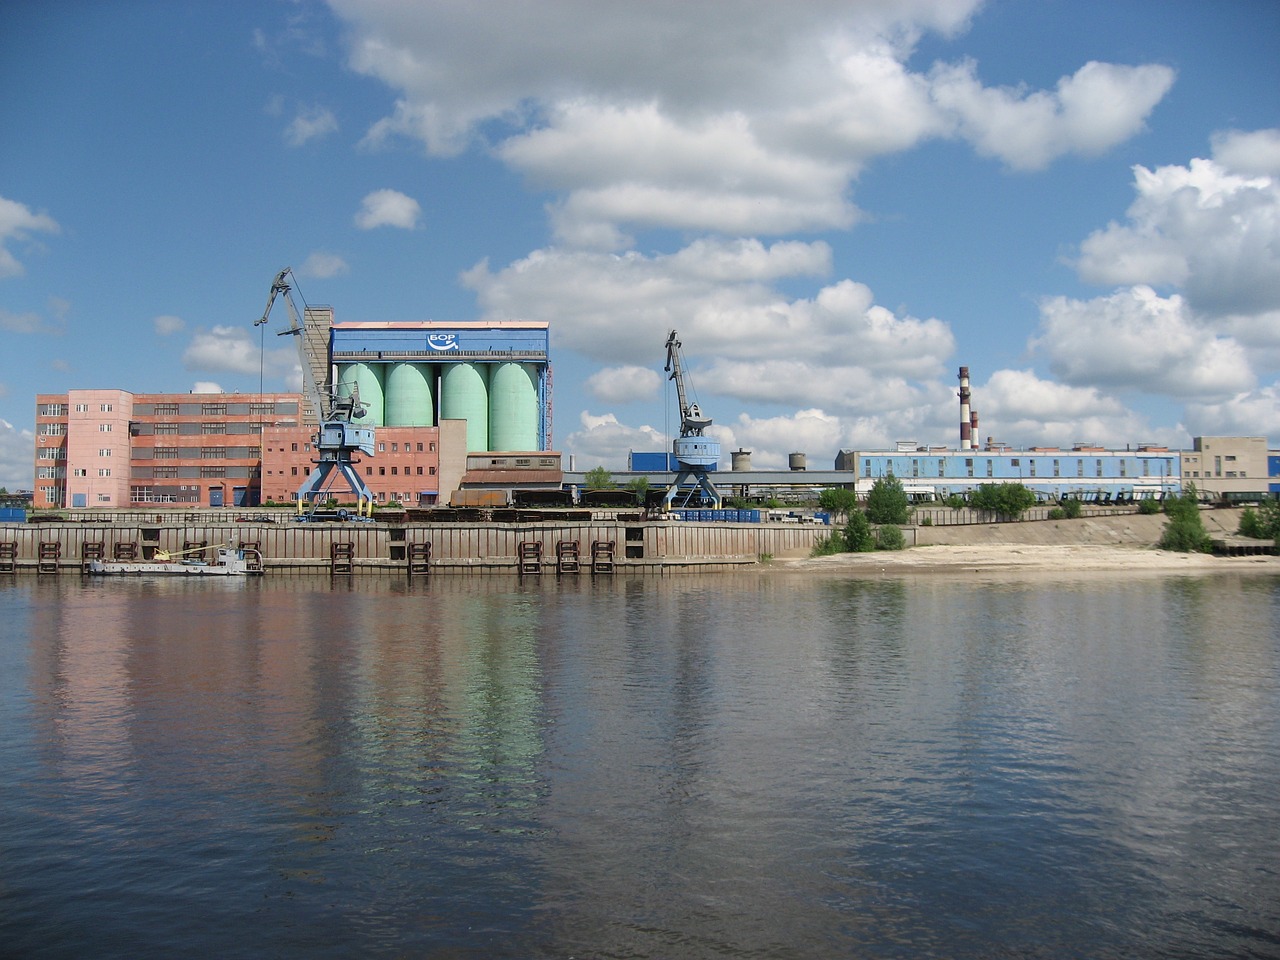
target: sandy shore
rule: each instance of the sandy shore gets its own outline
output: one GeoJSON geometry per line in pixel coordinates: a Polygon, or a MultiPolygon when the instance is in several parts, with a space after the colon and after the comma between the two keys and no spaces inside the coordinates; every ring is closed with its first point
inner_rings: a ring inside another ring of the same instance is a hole
{"type": "MultiPolygon", "coordinates": [[[[1048,575],[1107,573],[1160,574],[1208,574],[1222,572],[1280,574],[1280,556],[1222,556],[1161,551],[1155,548],[1164,524],[1164,517],[1127,515],[1112,517],[958,527],[917,528],[922,545],[899,551],[837,554],[823,558],[776,558],[772,565],[781,570],[840,573],[861,576],[881,576],[947,572],[1007,576],[1021,573],[1048,575]]],[[[1216,511],[1205,514],[1206,528],[1214,538],[1234,533],[1238,523],[1238,511],[1216,511]]]]}

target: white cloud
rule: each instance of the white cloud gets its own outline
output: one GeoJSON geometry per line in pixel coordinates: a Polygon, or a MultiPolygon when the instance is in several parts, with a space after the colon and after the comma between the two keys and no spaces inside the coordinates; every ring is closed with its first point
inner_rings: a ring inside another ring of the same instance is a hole
{"type": "Polygon", "coordinates": [[[1173,84],[1173,70],[1159,65],[1132,67],[1093,62],[1085,64],[1074,75],[1060,79],[1054,92],[982,87],[976,76],[975,63],[936,67],[932,74],[932,96],[945,112],[956,117],[957,132],[985,155],[998,157],[1014,169],[1039,170],[1061,155],[1073,153],[1088,156],[1101,154],[1140,131],[1148,115],[1173,84]]]}
{"type": "Polygon", "coordinates": [[[405,229],[415,229],[421,213],[421,208],[417,201],[407,195],[391,189],[383,189],[372,192],[364,197],[360,211],[354,217],[354,224],[363,231],[384,226],[390,226],[405,229]]]}
{"type": "Polygon", "coordinates": [[[375,147],[397,136],[420,140],[431,154],[452,156],[484,134],[500,158],[536,183],[562,194],[553,209],[558,242],[589,249],[619,249],[628,244],[627,231],[648,226],[739,235],[846,228],[858,217],[848,189],[870,159],[916,146],[926,138],[961,135],[1014,168],[1035,169],[1064,154],[1097,155],[1136,133],[1173,81],[1166,66],[1087,63],[1049,92],[984,88],[971,62],[914,73],[907,66],[917,40],[927,30],[950,35],[964,28],[980,0],[930,0],[754,4],[727,17],[717,4],[498,0],[480,5],[437,2],[330,0],[347,25],[352,69],[383,81],[397,96],[392,113],[372,126],[362,142],[375,147]]]}
{"type": "Polygon", "coordinates": [[[191,393],[196,394],[216,394],[225,392],[219,383],[212,381],[197,381],[192,386],[191,393]]]}
{"type": "Polygon", "coordinates": [[[626,403],[649,400],[658,396],[662,385],[662,378],[654,369],[630,365],[601,369],[586,380],[585,387],[588,394],[601,402],[610,403],[626,403]]]}
{"type": "Polygon", "coordinates": [[[265,376],[273,379],[285,377],[293,383],[300,382],[300,367],[296,349],[289,347],[263,350],[258,338],[253,337],[249,331],[230,326],[215,326],[211,329],[197,331],[182,356],[183,365],[187,370],[255,375],[261,371],[265,376]]]}
{"type": "Polygon", "coordinates": [[[297,114],[284,131],[285,140],[291,146],[300,146],[313,139],[333,133],[338,130],[338,122],[331,110],[318,106],[305,107],[297,114]]]}
{"type": "Polygon", "coordinates": [[[46,319],[36,312],[13,313],[0,307],[0,330],[12,333],[31,334],[53,332],[46,319]]]}
{"type": "Polygon", "coordinates": [[[721,439],[726,456],[735,449],[750,450],[752,469],[787,469],[791,453],[830,452],[830,460],[812,461],[809,465],[815,469],[830,469],[834,462],[834,452],[841,448],[850,446],[851,434],[846,422],[817,408],[797,410],[794,414],[768,418],[754,418],[743,413],[732,422],[728,439],[721,439]]]}
{"type": "Polygon", "coordinates": [[[1280,436],[1280,383],[1273,383],[1259,389],[1239,394],[1220,403],[1208,404],[1193,403],[1187,405],[1186,412],[1188,433],[1193,436],[1280,436]]]}
{"type": "Polygon", "coordinates": [[[999,440],[1014,436],[1024,445],[1061,445],[1074,442],[1095,442],[1105,446],[1121,445],[1138,437],[1149,438],[1150,432],[1144,421],[1116,399],[1091,386],[1071,386],[1043,379],[1030,370],[1006,370],[995,371],[985,385],[974,387],[974,409],[980,409],[980,443],[989,435],[999,440]]]}
{"type": "Polygon", "coordinates": [[[299,270],[300,275],[313,278],[325,279],[347,274],[350,266],[339,256],[324,252],[317,251],[310,254],[299,270]]]}
{"type": "Polygon", "coordinates": [[[157,334],[161,336],[168,336],[181,331],[185,328],[185,322],[182,318],[171,315],[161,315],[153,318],[153,325],[157,334]]]}
{"type": "Polygon", "coordinates": [[[0,417],[0,486],[10,491],[33,489],[33,480],[34,472],[32,466],[35,457],[34,436],[30,431],[19,429],[9,422],[0,417]]]}
{"type": "Polygon", "coordinates": [[[1161,298],[1150,287],[1139,286],[1085,302],[1057,296],[1040,302],[1041,332],[1031,346],[1047,355],[1051,371],[1073,385],[1147,391],[1185,400],[1221,398],[1252,388],[1254,378],[1247,353],[1236,340],[1208,335],[1191,320],[1185,301],[1179,296],[1161,298]]]}
{"type": "Polygon", "coordinates": [[[30,234],[34,232],[56,234],[60,232],[60,226],[53,218],[44,213],[34,213],[26,205],[0,196],[0,278],[18,276],[25,272],[24,268],[7,246],[14,241],[22,242],[28,240],[30,234]]]}
{"type": "Polygon", "coordinates": [[[575,457],[575,469],[588,470],[601,465],[621,465],[626,463],[628,453],[634,450],[645,452],[664,449],[666,441],[662,433],[650,426],[628,427],[619,422],[614,414],[593,415],[584,410],[579,416],[580,428],[567,436],[562,446],[575,457]]]}
{"type": "Polygon", "coordinates": [[[1213,159],[1227,170],[1249,176],[1280,176],[1280,129],[1273,128],[1255,131],[1220,131],[1211,137],[1213,159]]]}
{"type": "MultiPolygon", "coordinates": [[[[1209,316],[1258,314],[1280,309],[1280,178],[1234,174],[1213,160],[1193,159],[1188,166],[1167,166],[1151,170],[1141,166],[1134,167],[1136,199],[1128,210],[1126,224],[1111,223],[1106,229],[1094,232],[1082,244],[1077,266],[1082,279],[1092,283],[1165,285],[1182,288],[1193,310],[1209,316]]],[[[1250,148],[1239,146],[1247,141],[1239,137],[1220,145],[1228,154],[1258,156],[1265,151],[1255,145],[1270,140],[1275,131],[1266,131],[1250,148]]]]}

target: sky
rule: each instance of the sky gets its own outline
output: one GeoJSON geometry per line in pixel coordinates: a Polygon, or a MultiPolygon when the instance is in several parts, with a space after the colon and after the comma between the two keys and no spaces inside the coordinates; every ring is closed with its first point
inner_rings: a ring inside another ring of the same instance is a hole
{"type": "Polygon", "coordinates": [[[828,468],[840,449],[891,449],[897,441],[958,445],[957,368],[969,366],[980,434],[1017,447],[1156,443],[1186,450],[1196,435],[1280,436],[1280,6],[1273,0],[693,0],[328,0],[163,3],[156,0],[10,0],[0,5],[0,457],[0,487],[32,488],[35,395],[88,387],[159,393],[299,389],[299,367],[279,317],[255,330],[276,272],[292,266],[303,302],[333,305],[337,321],[522,319],[550,323],[553,386],[552,443],[580,468],[625,469],[627,452],[664,450],[680,427],[673,386],[664,371],[667,333],[678,330],[687,382],[725,451],[750,449],[755,468],[784,468],[791,452],[828,468]]]}

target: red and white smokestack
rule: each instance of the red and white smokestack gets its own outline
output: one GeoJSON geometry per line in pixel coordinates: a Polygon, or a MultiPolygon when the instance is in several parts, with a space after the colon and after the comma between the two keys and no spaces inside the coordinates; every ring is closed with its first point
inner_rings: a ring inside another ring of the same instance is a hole
{"type": "Polygon", "coordinates": [[[969,368],[962,365],[959,369],[959,377],[960,387],[959,391],[960,407],[960,450],[969,450],[971,443],[971,426],[970,403],[969,368]]]}
{"type": "Polygon", "coordinates": [[[979,419],[977,411],[973,410],[970,415],[971,417],[970,431],[971,443],[971,449],[975,450],[979,449],[978,436],[979,438],[979,419]]]}

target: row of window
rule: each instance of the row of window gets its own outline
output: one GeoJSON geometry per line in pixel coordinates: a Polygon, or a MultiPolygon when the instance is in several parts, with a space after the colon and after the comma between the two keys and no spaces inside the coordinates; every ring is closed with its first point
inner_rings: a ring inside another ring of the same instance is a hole
{"type": "MultiPolygon", "coordinates": [[[[975,458],[965,458],[966,477],[975,478],[975,458]]],[[[1028,458],[1028,476],[1033,478],[1038,476],[1037,460],[1028,458]]],[[[911,476],[918,479],[921,475],[920,460],[912,459],[911,464],[911,476]]],[[[985,462],[985,470],[987,478],[994,478],[995,461],[988,458],[985,462]]],[[[1076,464],[1076,477],[1082,477],[1086,475],[1085,459],[1077,459],[1076,464]]],[[[1052,477],[1062,477],[1061,461],[1055,458],[1052,462],[1052,477]]],[[[1118,462],[1118,476],[1128,477],[1128,461],[1123,459],[1118,462]]],[[[864,462],[864,476],[869,478],[873,476],[873,461],[868,457],[864,462]]],[[[1095,459],[1095,475],[1099,478],[1104,477],[1104,460],[1095,459]]],[[[940,459],[937,463],[937,477],[946,478],[946,461],[940,459]]],[[[1150,476],[1150,462],[1144,458],[1141,462],[1143,477],[1150,476]]],[[[884,468],[888,476],[894,476],[894,465],[892,461],[887,461],[884,468]]],[[[1009,465],[1013,468],[1021,468],[1021,458],[1012,458],[1009,465]]]]}

